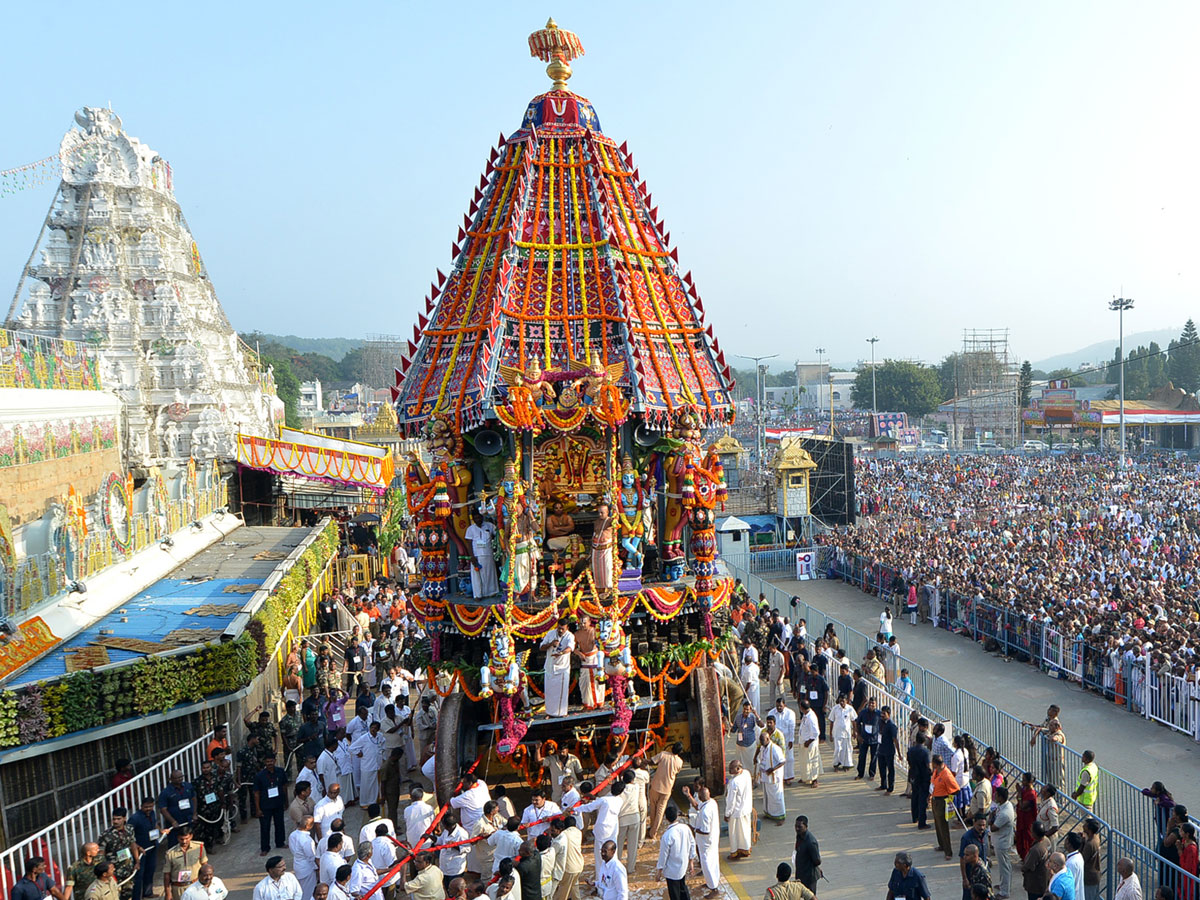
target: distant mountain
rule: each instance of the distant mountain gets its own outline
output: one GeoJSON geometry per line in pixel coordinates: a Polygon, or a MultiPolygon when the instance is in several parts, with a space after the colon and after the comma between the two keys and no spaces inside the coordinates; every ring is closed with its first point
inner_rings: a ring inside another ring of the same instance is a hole
{"type": "Polygon", "coordinates": [[[241,334],[244,341],[254,334],[261,334],[262,341],[273,341],[301,353],[319,353],[338,362],[350,352],[363,346],[366,342],[362,339],[342,338],[313,338],[290,335],[280,335],[264,333],[248,333],[241,334]]]}
{"type": "MultiPolygon", "coordinates": [[[[1114,339],[1096,343],[1080,349],[1032,362],[1033,368],[1048,372],[1061,368],[1078,369],[1082,364],[1106,362],[1113,359],[1118,341],[1114,339]]],[[[1178,327],[1125,335],[1125,344],[1127,353],[1138,346],[1147,346],[1152,342],[1157,342],[1164,351],[1171,340],[1178,338],[1183,329],[1182,325],[1178,327]]]]}

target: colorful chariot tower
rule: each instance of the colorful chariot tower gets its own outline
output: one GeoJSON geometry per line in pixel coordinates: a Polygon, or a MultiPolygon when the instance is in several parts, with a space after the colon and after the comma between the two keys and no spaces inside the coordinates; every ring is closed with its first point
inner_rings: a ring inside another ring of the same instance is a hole
{"type": "MultiPolygon", "coordinates": [[[[493,147],[455,240],[448,275],[439,271],[400,363],[393,395],[401,430],[426,436],[430,462],[414,459],[407,475],[408,501],[417,529],[423,587],[414,605],[430,630],[432,662],[460,661],[441,721],[456,752],[439,753],[439,791],[454,786],[458,765],[480,749],[475,733],[498,732],[492,751],[520,768],[525,731],[536,726],[577,743],[600,727],[611,741],[637,734],[663,741],[672,729],[719,728],[716,677],[708,662],[718,653],[732,584],[715,557],[714,507],[724,499],[724,477],[717,453],[703,444],[704,430],[733,420],[730,373],[689,273],[681,272],[676,250],[628,147],[605,135],[591,102],[566,88],[573,61],[585,52],[578,38],[552,21],[529,37],[530,54],[547,63],[553,87],[529,102],[519,127],[493,147]],[[581,676],[607,682],[612,705],[549,716],[539,712],[537,663],[528,656],[563,617],[595,628],[597,649],[581,676]],[[641,663],[669,644],[696,648],[681,699],[641,663]],[[691,725],[666,722],[665,710],[674,701],[700,703],[691,725]]],[[[701,749],[703,730],[690,743],[714,785],[722,785],[720,747],[701,749]]]]}

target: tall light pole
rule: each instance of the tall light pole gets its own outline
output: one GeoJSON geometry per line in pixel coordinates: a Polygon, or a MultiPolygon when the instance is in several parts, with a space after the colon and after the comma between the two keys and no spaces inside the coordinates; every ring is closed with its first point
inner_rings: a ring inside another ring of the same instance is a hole
{"type": "Polygon", "coordinates": [[[747,359],[755,362],[756,388],[755,402],[756,422],[756,451],[759,467],[763,466],[765,453],[764,424],[762,409],[762,392],[760,384],[761,374],[761,361],[777,358],[778,354],[766,356],[751,356],[739,355],[738,358],[747,359]]]}
{"type": "MultiPolygon", "coordinates": [[[[821,374],[820,369],[823,368],[823,357],[825,353],[825,348],[819,346],[816,350],[818,357],[818,368],[817,379],[821,379],[821,374]]],[[[820,382],[818,381],[818,388],[817,392],[816,405],[819,409],[822,405],[819,398],[819,386],[820,382]]]]}
{"type": "Polygon", "coordinates": [[[1109,302],[1109,310],[1118,312],[1119,316],[1119,394],[1120,400],[1119,413],[1120,469],[1124,473],[1126,452],[1125,423],[1125,394],[1124,377],[1125,363],[1123,347],[1123,312],[1134,307],[1134,300],[1127,298],[1115,298],[1109,302]]]}
{"type": "Polygon", "coordinates": [[[876,337],[866,339],[871,345],[871,361],[872,383],[872,405],[873,413],[877,414],[876,374],[875,373],[875,345],[880,339],[876,337]]]}

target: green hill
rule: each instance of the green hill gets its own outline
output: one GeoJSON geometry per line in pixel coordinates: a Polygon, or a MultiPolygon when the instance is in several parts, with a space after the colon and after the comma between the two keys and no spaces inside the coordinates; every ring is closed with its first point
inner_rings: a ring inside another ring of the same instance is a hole
{"type": "Polygon", "coordinates": [[[290,335],[280,335],[257,332],[248,332],[241,335],[252,347],[255,338],[265,343],[270,342],[284,346],[302,354],[317,354],[328,357],[335,361],[340,361],[353,350],[361,348],[365,343],[364,339],[344,338],[313,338],[290,335]]]}

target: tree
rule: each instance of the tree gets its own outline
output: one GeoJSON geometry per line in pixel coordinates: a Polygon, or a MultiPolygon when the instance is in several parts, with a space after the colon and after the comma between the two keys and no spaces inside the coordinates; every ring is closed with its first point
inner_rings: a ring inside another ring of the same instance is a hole
{"type": "Polygon", "coordinates": [[[1194,393],[1200,386],[1200,338],[1193,320],[1189,318],[1179,339],[1170,343],[1167,370],[1170,380],[1176,388],[1180,388],[1189,393],[1194,393]]]}
{"type": "MultiPolygon", "coordinates": [[[[913,418],[919,418],[936,409],[941,399],[941,385],[937,369],[904,361],[886,360],[875,367],[875,376],[878,410],[893,412],[904,412],[913,418]]],[[[872,369],[868,366],[860,369],[851,390],[851,397],[856,407],[870,409],[872,404],[872,369]]]]}
{"type": "Polygon", "coordinates": [[[285,407],[285,422],[288,427],[299,428],[301,424],[298,409],[298,404],[300,392],[300,383],[293,370],[290,361],[285,357],[273,357],[263,354],[262,359],[264,366],[273,366],[277,394],[284,403],[285,407]]]}
{"type": "Polygon", "coordinates": [[[945,357],[938,366],[937,370],[940,386],[940,394],[943,401],[952,399],[957,396],[958,384],[958,366],[960,354],[952,353],[945,357]]]}
{"type": "Polygon", "coordinates": [[[1030,361],[1027,360],[1022,364],[1018,378],[1018,408],[1025,409],[1029,407],[1031,400],[1031,396],[1033,376],[1033,370],[1030,361]]]}

